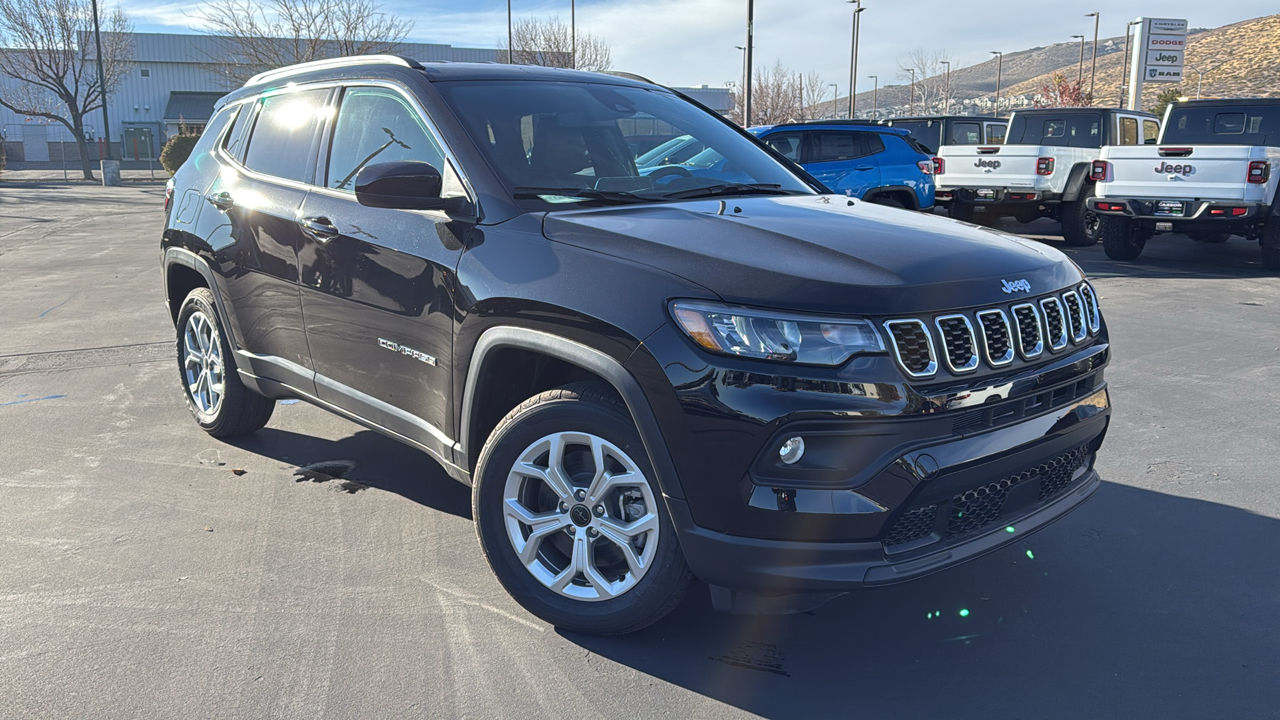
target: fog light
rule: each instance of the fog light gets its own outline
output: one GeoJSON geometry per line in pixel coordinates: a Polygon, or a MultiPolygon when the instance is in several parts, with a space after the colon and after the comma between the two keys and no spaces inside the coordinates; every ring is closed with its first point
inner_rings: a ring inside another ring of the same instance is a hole
{"type": "Polygon", "coordinates": [[[802,458],[805,451],[805,444],[803,438],[798,436],[787,439],[779,448],[779,457],[782,463],[789,465],[795,464],[802,458]]]}

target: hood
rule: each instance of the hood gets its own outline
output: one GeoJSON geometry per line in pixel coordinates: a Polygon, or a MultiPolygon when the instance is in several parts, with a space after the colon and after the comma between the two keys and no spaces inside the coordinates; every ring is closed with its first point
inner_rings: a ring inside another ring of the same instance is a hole
{"type": "Polygon", "coordinates": [[[551,212],[544,219],[544,232],[549,239],[651,266],[701,285],[728,303],[823,313],[880,315],[913,314],[1008,302],[1061,289],[1082,279],[1080,271],[1063,253],[1044,244],[940,217],[826,195],[812,196],[732,198],[551,212]],[[1031,291],[1005,294],[1003,281],[1027,280],[1031,291]]]}

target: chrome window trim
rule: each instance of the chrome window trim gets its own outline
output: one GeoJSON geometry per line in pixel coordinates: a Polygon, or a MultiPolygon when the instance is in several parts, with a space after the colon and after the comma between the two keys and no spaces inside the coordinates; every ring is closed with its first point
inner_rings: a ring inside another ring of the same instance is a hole
{"type": "Polygon", "coordinates": [[[1045,337],[1044,324],[1041,318],[1041,312],[1033,302],[1014,304],[1010,309],[1013,316],[1017,337],[1018,350],[1024,359],[1031,360],[1039,357],[1043,354],[1045,347],[1045,337]],[[1023,307],[1029,308],[1035,321],[1037,342],[1033,351],[1028,352],[1023,343],[1021,321],[1018,316],[1017,310],[1023,307]]]}
{"type": "Polygon", "coordinates": [[[1087,303],[1089,310],[1087,314],[1089,329],[1090,334],[1095,334],[1100,331],[1101,320],[1100,311],[1096,292],[1088,282],[1080,284],[1078,290],[1082,299],[1087,296],[1088,301],[1087,303]]]}
{"type": "Polygon", "coordinates": [[[931,377],[937,373],[937,355],[931,334],[923,321],[913,318],[885,320],[882,324],[888,335],[895,358],[900,368],[910,377],[916,379],[931,377]],[[896,325],[917,325],[925,335],[930,359],[929,364],[924,371],[917,373],[910,370],[905,364],[899,350],[898,343],[892,329],[896,325]]]}
{"type": "Polygon", "coordinates": [[[1064,306],[1067,311],[1066,317],[1068,321],[1071,341],[1077,344],[1084,341],[1088,335],[1088,324],[1085,314],[1083,301],[1075,291],[1065,291],[1063,295],[1064,306]],[[1079,332],[1077,333],[1077,323],[1071,318],[1078,318],[1079,332]]]}
{"type": "MultiPolygon", "coordinates": [[[[998,308],[978,311],[975,316],[982,331],[983,353],[988,364],[993,367],[1002,367],[1012,362],[1016,355],[1015,344],[1011,325],[1007,316],[1003,310],[998,308]],[[1004,327],[1008,341],[1008,348],[1004,355],[997,359],[992,357],[990,348],[987,342],[986,328],[982,321],[984,316],[996,316],[1004,327]]],[[[1020,336],[1018,342],[1020,343],[1020,336]]]]}
{"type": "Polygon", "coordinates": [[[938,331],[943,352],[941,354],[950,370],[956,374],[962,374],[974,371],[979,365],[979,353],[973,327],[967,316],[960,314],[949,314],[935,317],[934,323],[938,331]],[[947,345],[946,333],[942,326],[942,322],[952,320],[958,320],[962,321],[969,335],[971,350],[971,357],[965,365],[958,367],[952,364],[947,345]]]}
{"type": "MultiPolygon", "coordinates": [[[[468,201],[478,209],[478,196],[463,168],[420,102],[400,85],[385,80],[352,78],[339,80],[329,80],[303,84],[292,84],[284,88],[275,88],[237,100],[234,104],[244,104],[255,103],[268,96],[323,89],[361,87],[378,87],[394,91],[406,100],[416,111],[432,138],[440,148],[443,156],[453,169],[464,189],[468,201]]],[[[302,190],[316,191],[337,197],[355,198],[353,194],[333,190],[314,183],[310,184],[269,175],[254,171],[228,155],[218,146],[219,158],[252,179],[280,184],[302,190]]],[[[325,120],[334,120],[340,109],[340,96],[331,97],[325,107],[333,115],[325,120]]],[[[328,146],[319,149],[325,155],[327,171],[328,146]]],[[[326,140],[332,136],[331,127],[326,135],[326,140]]],[[[245,132],[252,132],[253,128],[247,128],[245,132]]],[[[434,211],[414,211],[419,212],[438,212],[434,211]]]]}
{"type": "Polygon", "coordinates": [[[1039,301],[1041,309],[1044,313],[1043,330],[1047,333],[1049,329],[1049,321],[1047,308],[1050,303],[1057,308],[1061,322],[1062,331],[1058,338],[1049,338],[1048,345],[1050,350],[1057,351],[1066,347],[1069,343],[1068,319],[1061,301],[1055,296],[1043,298],[1039,301]]]}

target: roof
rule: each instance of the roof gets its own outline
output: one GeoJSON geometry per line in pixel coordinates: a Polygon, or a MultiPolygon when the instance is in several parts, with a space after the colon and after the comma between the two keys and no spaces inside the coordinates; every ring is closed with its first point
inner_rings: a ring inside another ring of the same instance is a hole
{"type": "Polygon", "coordinates": [[[1247,98],[1221,98],[1180,100],[1174,102],[1178,107],[1197,106],[1224,107],[1246,105],[1280,105],[1280,97],[1251,97],[1247,98]]]}
{"type": "Polygon", "coordinates": [[[203,92],[171,91],[163,116],[164,121],[206,121],[212,116],[216,102],[225,94],[220,92],[203,92]]]}
{"type": "Polygon", "coordinates": [[[1148,112],[1106,107],[1062,107],[1058,108],[1038,108],[1016,109],[1013,113],[1021,115],[1035,114],[1039,115],[1048,114],[1054,114],[1058,115],[1073,114],[1095,113],[1099,112],[1110,113],[1120,112],[1151,117],[1157,117],[1153,114],[1148,112]]]}
{"type": "Polygon", "coordinates": [[[848,130],[860,132],[872,132],[905,136],[910,134],[904,129],[869,123],[861,121],[820,120],[818,121],[808,121],[784,123],[759,129],[757,132],[782,128],[816,127],[822,129],[842,128],[848,130]]]}
{"type": "Polygon", "coordinates": [[[979,120],[989,122],[1008,122],[1007,118],[967,115],[930,115],[926,116],[910,116],[889,118],[884,122],[891,123],[901,121],[955,120],[961,120],[970,121],[979,120]]]}

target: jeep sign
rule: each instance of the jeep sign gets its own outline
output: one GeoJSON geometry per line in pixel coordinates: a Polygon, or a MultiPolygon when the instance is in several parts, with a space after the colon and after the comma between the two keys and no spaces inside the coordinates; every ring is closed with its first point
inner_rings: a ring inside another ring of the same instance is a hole
{"type": "Polygon", "coordinates": [[[1187,21],[1179,19],[1157,18],[1138,18],[1135,38],[1132,45],[1129,81],[1129,91],[1126,107],[1130,109],[1141,110],[1142,85],[1147,82],[1174,83],[1182,81],[1187,41],[1187,21]]]}

